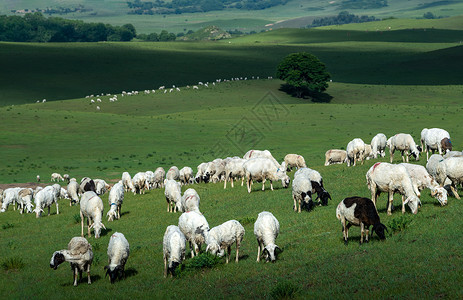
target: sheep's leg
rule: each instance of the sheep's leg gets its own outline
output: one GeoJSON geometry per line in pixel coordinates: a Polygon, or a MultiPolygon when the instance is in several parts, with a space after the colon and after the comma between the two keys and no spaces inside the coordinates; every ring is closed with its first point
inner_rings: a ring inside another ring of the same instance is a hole
{"type": "Polygon", "coordinates": [[[453,193],[457,199],[461,199],[458,193],[457,192],[456,188],[453,186],[453,182],[450,186],[451,189],[453,193]]]}
{"type": "Polygon", "coordinates": [[[48,216],[50,216],[51,206],[48,206],[48,216]]]}
{"type": "Polygon", "coordinates": [[[90,286],[91,282],[90,269],[90,265],[87,265],[87,273],[88,283],[90,286]]]}
{"type": "Polygon", "coordinates": [[[78,271],[77,267],[74,267],[74,286],[77,286],[78,282],[78,271]]]}
{"type": "Polygon", "coordinates": [[[117,213],[118,219],[120,219],[121,213],[121,206],[123,205],[119,205],[117,208],[117,213]]]}
{"type": "Polygon", "coordinates": [[[341,217],[342,229],[343,233],[343,237],[345,245],[349,244],[348,243],[348,229],[346,225],[346,219],[343,217],[341,217]]]}
{"type": "Polygon", "coordinates": [[[364,242],[368,243],[369,241],[369,227],[366,227],[366,231],[365,229],[366,235],[366,241],[364,242]]]}
{"type": "Polygon", "coordinates": [[[227,182],[228,178],[226,177],[224,181],[224,189],[226,189],[227,182]]]}
{"type": "Polygon", "coordinates": [[[271,190],[273,191],[274,190],[273,187],[273,182],[274,181],[270,180],[271,190]]]}
{"type": "Polygon", "coordinates": [[[360,244],[364,243],[363,242],[364,232],[364,226],[363,222],[360,222],[361,236],[360,240],[360,244]]]}
{"type": "Polygon", "coordinates": [[[164,276],[166,279],[167,275],[167,258],[164,254],[164,276]]]}
{"type": "Polygon", "coordinates": [[[392,215],[391,206],[392,208],[393,200],[393,192],[391,191],[389,191],[388,196],[388,201],[389,199],[387,206],[387,213],[388,215],[392,215]]]}
{"type": "Polygon", "coordinates": [[[302,198],[299,198],[298,201],[298,213],[301,213],[301,202],[302,198]]]}
{"type": "Polygon", "coordinates": [[[191,241],[189,242],[191,253],[191,254],[192,259],[195,255],[194,254],[194,247],[191,241]]]}
{"type": "Polygon", "coordinates": [[[230,178],[231,186],[233,189],[234,187],[233,177],[230,178]]]}
{"type": "Polygon", "coordinates": [[[83,229],[84,225],[84,217],[82,211],[80,211],[81,223],[81,237],[84,237],[83,229]]]}
{"type": "Polygon", "coordinates": [[[244,184],[244,175],[242,178],[241,186],[245,185],[244,184]]]}
{"type": "Polygon", "coordinates": [[[405,197],[406,196],[402,195],[402,212],[404,215],[405,211],[405,197]]]}
{"type": "Polygon", "coordinates": [[[231,256],[231,248],[230,244],[227,248],[227,252],[226,263],[228,264],[229,261],[231,256]]]}
{"type": "Polygon", "coordinates": [[[91,237],[91,233],[90,222],[90,217],[87,217],[87,221],[88,233],[88,237],[91,237]]]}
{"type": "Polygon", "coordinates": [[[238,239],[236,242],[236,255],[235,262],[238,263],[239,259],[239,254],[240,242],[238,239]]]}
{"type": "Polygon", "coordinates": [[[57,216],[59,214],[58,201],[56,201],[56,205],[57,213],[56,212],[57,216]]]}
{"type": "Polygon", "coordinates": [[[248,193],[252,192],[251,191],[251,185],[252,181],[249,176],[247,179],[247,185],[248,193]]]}
{"type": "Polygon", "coordinates": [[[167,208],[167,212],[170,212],[170,202],[168,198],[166,196],[167,208]]]}
{"type": "Polygon", "coordinates": [[[260,260],[261,246],[261,244],[258,240],[258,247],[257,260],[255,261],[259,262],[260,260]]]}
{"type": "Polygon", "coordinates": [[[391,146],[390,151],[390,163],[394,162],[393,161],[394,151],[391,146]]]}
{"type": "Polygon", "coordinates": [[[262,181],[262,191],[266,190],[265,189],[265,184],[266,180],[265,177],[262,181]]]}
{"type": "Polygon", "coordinates": [[[297,209],[296,198],[293,194],[293,209],[296,213],[297,209]]]}

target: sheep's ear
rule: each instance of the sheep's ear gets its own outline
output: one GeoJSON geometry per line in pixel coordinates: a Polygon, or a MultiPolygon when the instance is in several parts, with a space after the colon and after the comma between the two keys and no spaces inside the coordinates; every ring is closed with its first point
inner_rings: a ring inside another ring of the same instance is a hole
{"type": "Polygon", "coordinates": [[[104,270],[108,270],[109,269],[109,265],[108,265],[104,267],[104,270]]]}
{"type": "Polygon", "coordinates": [[[278,249],[278,252],[283,252],[280,247],[276,245],[275,250],[276,252],[278,249]]]}

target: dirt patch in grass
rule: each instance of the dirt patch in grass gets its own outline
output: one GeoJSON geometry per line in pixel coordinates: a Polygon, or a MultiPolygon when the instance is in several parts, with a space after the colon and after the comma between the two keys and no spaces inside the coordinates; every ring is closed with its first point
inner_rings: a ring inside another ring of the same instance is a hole
{"type": "Polygon", "coordinates": [[[0,184],[0,189],[2,189],[4,190],[8,188],[13,188],[17,187],[26,188],[30,188],[34,189],[38,186],[45,187],[48,185],[43,183],[30,182],[28,183],[18,183],[4,184],[0,184]]]}

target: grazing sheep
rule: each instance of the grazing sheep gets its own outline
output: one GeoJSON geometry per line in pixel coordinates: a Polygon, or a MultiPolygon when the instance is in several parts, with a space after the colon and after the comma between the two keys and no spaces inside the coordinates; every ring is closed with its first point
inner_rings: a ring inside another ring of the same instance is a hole
{"type": "Polygon", "coordinates": [[[52,182],[57,181],[57,182],[62,181],[64,181],[64,178],[58,173],[52,173],[51,176],[51,180],[52,182]]]}
{"type": "Polygon", "coordinates": [[[203,176],[203,181],[207,183],[207,182],[211,181],[214,183],[216,183],[225,177],[225,169],[226,161],[222,159],[218,158],[208,163],[206,168],[204,178],[203,176]]]}
{"type": "Polygon", "coordinates": [[[292,167],[296,167],[296,169],[302,168],[303,167],[307,167],[304,157],[300,156],[302,155],[294,154],[287,154],[284,158],[284,162],[285,162],[287,167],[287,171],[291,171],[292,167]]]}
{"type": "Polygon", "coordinates": [[[323,179],[321,175],[318,171],[308,168],[301,168],[294,174],[294,178],[301,176],[308,178],[311,182],[312,188],[312,194],[317,193],[317,198],[314,200],[319,200],[319,203],[324,206],[328,205],[328,200],[332,198],[331,197],[329,193],[324,189],[323,179]]]}
{"type": "Polygon", "coordinates": [[[304,176],[295,177],[292,183],[292,195],[294,203],[293,206],[294,211],[301,212],[301,205],[302,209],[311,210],[313,206],[312,196],[312,187],[310,179],[304,176]]]}
{"type": "Polygon", "coordinates": [[[451,142],[449,138],[443,138],[440,143],[441,144],[441,148],[444,153],[446,153],[450,151],[452,151],[453,147],[451,142]]]}
{"type": "Polygon", "coordinates": [[[125,189],[125,192],[131,191],[135,194],[136,192],[135,188],[133,184],[132,179],[129,173],[127,172],[123,172],[122,175],[122,182],[125,189]]]}
{"type": "Polygon", "coordinates": [[[270,152],[271,151],[266,150],[260,151],[262,150],[249,150],[243,157],[243,158],[248,160],[252,158],[266,158],[270,159],[274,163],[277,168],[280,168],[281,167],[277,160],[276,160],[270,152]]]}
{"type": "Polygon", "coordinates": [[[453,193],[457,199],[461,199],[458,193],[457,192],[457,186],[462,184],[463,182],[463,157],[450,157],[452,158],[444,159],[443,163],[445,167],[445,172],[446,178],[450,179],[451,182],[450,187],[453,193]]]}
{"type": "Polygon", "coordinates": [[[333,164],[341,164],[346,162],[347,160],[347,153],[345,150],[335,149],[331,149],[325,152],[325,164],[323,165],[327,166],[333,164]]]}
{"type": "Polygon", "coordinates": [[[252,192],[251,191],[251,185],[253,180],[260,182],[262,182],[262,190],[266,189],[265,188],[265,184],[266,180],[269,180],[271,184],[271,189],[273,192],[273,181],[281,180],[283,188],[287,188],[289,186],[290,180],[289,176],[286,173],[286,165],[283,161],[281,168],[276,166],[272,160],[267,158],[253,158],[246,161],[243,165],[245,172],[247,181],[247,185],[248,193],[252,192]]]}
{"type": "Polygon", "coordinates": [[[412,136],[409,134],[400,133],[395,135],[388,139],[387,143],[387,147],[389,147],[390,151],[390,162],[392,163],[395,150],[401,151],[403,162],[409,162],[409,155],[413,155],[418,162],[420,152],[415,143],[412,136]]]}
{"type": "Polygon", "coordinates": [[[37,177],[37,182],[40,182],[41,178],[40,179],[40,175],[37,175],[36,179],[37,177]]]}
{"type": "Polygon", "coordinates": [[[124,188],[122,182],[123,181],[120,181],[114,185],[111,189],[109,193],[108,200],[110,207],[110,209],[107,214],[108,220],[108,221],[112,221],[115,219],[120,219],[121,215],[121,207],[123,202],[124,196],[124,188]]]}
{"type": "Polygon", "coordinates": [[[93,260],[93,256],[92,247],[85,238],[81,237],[75,237],[71,239],[68,245],[68,249],[57,251],[53,253],[50,263],[50,267],[56,270],[60,264],[66,261],[70,263],[74,276],[74,286],[77,286],[78,282],[78,272],[82,278],[82,272],[85,271],[87,272],[87,276],[88,284],[91,284],[90,269],[93,260]]]}
{"type": "Polygon", "coordinates": [[[254,225],[254,233],[257,239],[258,247],[257,262],[261,261],[260,260],[261,252],[266,261],[276,262],[276,250],[281,250],[275,243],[276,238],[277,238],[279,233],[280,227],[279,223],[272,213],[264,211],[259,213],[256,221],[254,225]]]}
{"type": "Polygon", "coordinates": [[[84,217],[87,217],[88,237],[91,237],[91,228],[94,228],[95,237],[97,240],[100,236],[101,228],[106,229],[102,222],[103,210],[103,203],[100,197],[93,191],[89,191],[84,193],[81,199],[80,204],[81,230],[81,236],[84,236],[83,230],[84,226],[84,217]]]}
{"type": "Polygon", "coordinates": [[[132,180],[134,189],[135,189],[134,196],[137,192],[140,194],[145,194],[145,190],[147,190],[149,189],[147,185],[145,176],[145,172],[139,172],[135,174],[132,180]]]}
{"type": "Polygon", "coordinates": [[[443,187],[446,179],[445,166],[443,163],[444,159],[442,155],[436,154],[432,154],[430,158],[428,160],[426,165],[426,169],[428,172],[436,181],[441,187],[443,187]]]}
{"type": "Polygon", "coordinates": [[[26,208],[26,213],[32,213],[32,209],[33,207],[32,203],[33,195],[33,190],[30,188],[24,188],[19,191],[17,204],[20,206],[19,210],[21,214],[23,213],[26,208]]]}
{"type": "Polygon", "coordinates": [[[130,251],[130,247],[128,241],[122,233],[116,232],[111,236],[109,243],[107,251],[108,259],[108,265],[103,268],[107,271],[106,272],[105,278],[108,274],[112,285],[119,277],[125,278],[125,265],[129,257],[130,251]]]}
{"type": "Polygon", "coordinates": [[[437,150],[440,155],[444,154],[448,151],[452,151],[452,145],[450,141],[450,135],[446,130],[438,128],[433,128],[429,129],[425,128],[421,132],[421,140],[420,138],[422,148],[426,153],[427,161],[429,158],[429,153],[431,150],[432,154],[437,150]]]}
{"type": "Polygon", "coordinates": [[[82,194],[88,191],[92,191],[96,193],[96,186],[94,181],[88,177],[83,177],[81,181],[80,188],[79,187],[80,194],[82,194]]]}
{"type": "Polygon", "coordinates": [[[373,156],[376,160],[379,154],[381,157],[385,157],[385,150],[387,141],[387,137],[382,133],[379,133],[372,138],[371,143],[372,152],[373,156]]]}
{"type": "Polygon", "coordinates": [[[244,166],[243,166],[246,161],[245,159],[237,158],[232,158],[225,166],[225,172],[224,189],[226,189],[227,181],[229,181],[230,179],[232,189],[234,187],[233,180],[237,180],[239,178],[243,179],[242,180],[241,186],[243,186],[244,182],[245,174],[244,166]]]}
{"type": "Polygon", "coordinates": [[[66,181],[68,184],[70,182],[70,178],[69,174],[64,174],[63,177],[64,180],[62,181],[66,181]]]}
{"type": "Polygon", "coordinates": [[[164,181],[166,174],[165,170],[161,167],[159,167],[155,170],[154,175],[154,188],[164,188],[164,181]]]}
{"type": "Polygon", "coordinates": [[[167,212],[176,212],[178,208],[180,211],[184,208],[181,207],[181,188],[180,183],[174,180],[170,180],[166,179],[165,182],[165,190],[164,192],[167,203],[167,212]]]}
{"type": "Polygon", "coordinates": [[[177,202],[177,209],[180,211],[185,212],[194,211],[200,213],[199,206],[200,202],[200,198],[198,194],[195,189],[189,188],[184,193],[182,197],[180,202],[177,202]]]}
{"type": "Polygon", "coordinates": [[[352,165],[355,166],[357,160],[361,162],[361,164],[363,164],[365,148],[365,144],[362,139],[358,138],[355,138],[347,144],[346,150],[347,154],[347,165],[348,167],[352,165]]]}
{"type": "Polygon", "coordinates": [[[447,204],[447,192],[444,188],[439,186],[439,185],[434,179],[428,172],[424,166],[406,163],[401,163],[407,170],[409,174],[413,184],[417,190],[421,192],[425,188],[431,189],[431,196],[435,197],[439,202],[443,206],[447,204]]]}
{"type": "Polygon", "coordinates": [[[145,174],[146,185],[148,190],[152,189],[154,187],[155,181],[155,177],[154,172],[150,171],[146,171],[145,174]]]}
{"type": "Polygon", "coordinates": [[[67,186],[67,192],[70,198],[70,206],[72,206],[73,202],[75,203],[79,203],[79,199],[78,195],[79,189],[79,185],[75,180],[71,180],[67,186]]]}
{"type": "Polygon", "coordinates": [[[393,200],[393,196],[395,192],[399,192],[402,196],[402,213],[405,213],[405,204],[408,204],[413,214],[416,214],[421,203],[419,198],[420,194],[417,188],[413,184],[409,174],[403,165],[397,165],[386,163],[376,163],[370,168],[366,174],[367,184],[371,192],[371,198],[376,207],[376,200],[381,192],[388,192],[389,196],[389,201],[387,205],[387,211],[388,215],[391,215],[391,208],[393,200]]]}
{"type": "Polygon", "coordinates": [[[47,186],[38,192],[34,197],[35,209],[33,210],[36,214],[36,218],[40,217],[42,213],[44,208],[47,207],[48,209],[48,216],[50,215],[50,211],[52,203],[56,203],[56,207],[57,213],[55,214],[59,214],[58,202],[58,198],[56,195],[56,191],[54,187],[52,186],[47,186]]]}
{"type": "Polygon", "coordinates": [[[369,160],[374,158],[373,151],[372,153],[372,148],[370,144],[365,144],[364,159],[369,160]]]}
{"type": "Polygon", "coordinates": [[[198,255],[201,249],[201,245],[205,242],[205,236],[209,230],[209,225],[205,217],[200,213],[193,211],[183,213],[179,218],[178,228],[179,228],[185,236],[189,243],[191,252],[191,257],[198,255]]]}
{"type": "Polygon", "coordinates": [[[168,273],[170,273],[172,277],[177,266],[180,265],[185,258],[186,240],[185,235],[180,231],[179,227],[174,225],[169,225],[166,229],[163,239],[163,248],[164,270],[164,277],[167,277],[168,273]]]}
{"type": "Polygon", "coordinates": [[[225,249],[227,250],[226,263],[228,264],[231,254],[231,246],[236,242],[236,255],[235,262],[239,262],[239,251],[240,245],[245,233],[245,229],[238,221],[234,220],[230,220],[218,226],[214,227],[210,229],[206,237],[206,245],[207,243],[206,251],[214,255],[217,255],[221,257],[225,254],[225,249]]]}
{"type": "Polygon", "coordinates": [[[204,178],[207,167],[207,163],[204,163],[204,162],[197,166],[197,170],[198,172],[196,173],[195,180],[197,183],[204,182],[204,178]]]}
{"type": "Polygon", "coordinates": [[[107,191],[111,189],[111,186],[108,184],[102,179],[94,179],[95,187],[95,191],[97,194],[98,195],[104,195],[107,191]]]}
{"type": "Polygon", "coordinates": [[[19,197],[19,193],[21,189],[22,188],[17,187],[15,188],[8,188],[3,191],[3,195],[2,206],[1,212],[5,212],[8,209],[9,205],[13,205],[13,209],[16,210],[16,202],[18,201],[19,197]]]}
{"type": "Polygon", "coordinates": [[[179,175],[180,177],[179,170],[176,166],[172,166],[168,171],[166,175],[166,179],[171,180],[179,180],[179,175]]]}
{"type": "Polygon", "coordinates": [[[348,230],[353,225],[361,227],[361,233],[360,244],[362,244],[365,236],[365,242],[369,243],[369,228],[372,224],[372,231],[376,232],[381,241],[385,239],[385,235],[384,230],[387,230],[386,226],[380,223],[380,218],[377,212],[376,207],[372,200],[362,197],[349,197],[342,200],[337,207],[336,212],[336,217],[341,221],[344,241],[347,246],[348,240],[348,230]]]}
{"type": "Polygon", "coordinates": [[[182,185],[186,185],[190,183],[193,178],[193,171],[191,167],[185,167],[179,170],[179,179],[182,185]]]}

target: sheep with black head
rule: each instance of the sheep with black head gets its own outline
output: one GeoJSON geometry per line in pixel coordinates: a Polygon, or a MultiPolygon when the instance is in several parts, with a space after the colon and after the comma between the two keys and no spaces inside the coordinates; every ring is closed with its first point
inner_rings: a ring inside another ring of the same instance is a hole
{"type": "Polygon", "coordinates": [[[110,281],[112,285],[117,279],[121,278],[125,278],[125,265],[128,259],[130,253],[130,249],[128,241],[122,233],[116,232],[111,237],[109,243],[107,252],[108,256],[108,265],[103,268],[107,271],[105,277],[109,275],[110,281]]]}

